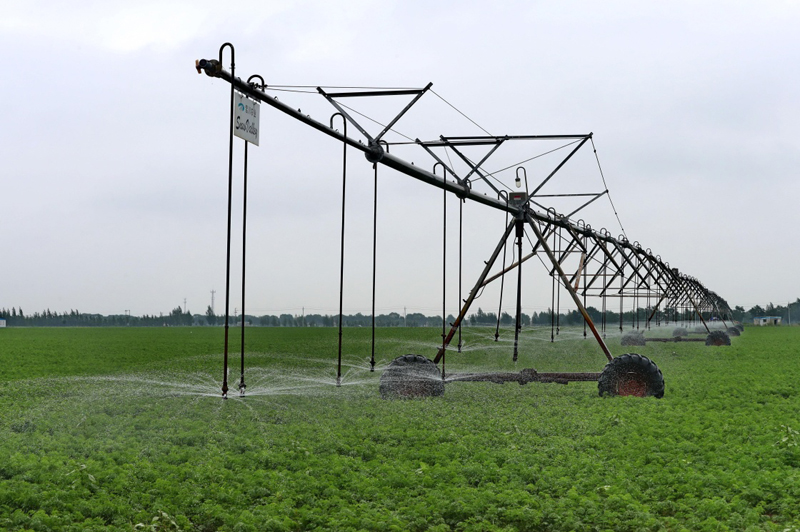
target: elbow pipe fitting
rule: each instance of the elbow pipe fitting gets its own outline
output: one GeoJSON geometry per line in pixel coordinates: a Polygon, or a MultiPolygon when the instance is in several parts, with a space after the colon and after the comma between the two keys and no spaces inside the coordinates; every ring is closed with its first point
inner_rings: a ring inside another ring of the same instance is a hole
{"type": "Polygon", "coordinates": [[[210,77],[218,77],[218,75],[222,69],[222,64],[217,60],[213,60],[200,59],[195,61],[195,65],[198,75],[203,71],[210,77]]]}

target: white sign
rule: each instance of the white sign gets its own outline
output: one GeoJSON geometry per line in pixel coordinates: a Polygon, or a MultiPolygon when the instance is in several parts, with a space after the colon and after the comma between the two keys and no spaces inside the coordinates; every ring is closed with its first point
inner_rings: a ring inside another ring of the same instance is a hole
{"type": "Polygon", "coordinates": [[[243,94],[236,92],[234,99],[234,134],[238,137],[257,146],[259,145],[259,120],[260,116],[259,103],[246,98],[243,94]]]}

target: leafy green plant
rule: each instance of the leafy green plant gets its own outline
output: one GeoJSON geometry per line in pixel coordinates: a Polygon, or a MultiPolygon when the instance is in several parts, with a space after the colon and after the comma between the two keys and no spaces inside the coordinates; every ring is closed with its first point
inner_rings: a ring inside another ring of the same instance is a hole
{"type": "Polygon", "coordinates": [[[781,431],[782,437],[774,444],[781,448],[793,448],[798,447],[799,442],[797,437],[800,436],[800,432],[797,431],[786,425],[781,424],[781,431]]]}
{"type": "Polygon", "coordinates": [[[176,520],[167,513],[161,510],[159,510],[157,515],[152,518],[149,524],[137,523],[134,527],[135,530],[142,530],[152,532],[180,531],[181,529],[176,520]]]}
{"type": "Polygon", "coordinates": [[[91,490],[97,490],[97,479],[90,473],[89,473],[85,464],[80,464],[78,468],[74,469],[65,475],[67,477],[71,477],[71,483],[70,487],[73,489],[80,487],[87,488],[91,490]]]}
{"type": "MultiPolygon", "coordinates": [[[[336,329],[250,329],[246,359],[247,397],[222,400],[219,331],[182,329],[82,330],[8,329],[0,340],[0,368],[11,368],[23,357],[25,372],[4,369],[0,381],[0,530],[184,530],[188,531],[335,530],[645,530],[790,530],[800,522],[800,450],[798,433],[786,422],[799,416],[796,351],[800,328],[748,329],[729,346],[712,349],[696,343],[646,345],[641,351],[662,369],[668,387],[662,400],[629,397],[599,398],[596,383],[501,385],[486,383],[449,383],[442,398],[385,402],[378,395],[379,372],[398,354],[435,352],[440,341],[437,330],[378,330],[377,372],[369,372],[370,331],[346,330],[343,386],[335,387],[336,329]]],[[[467,329],[464,354],[448,353],[448,372],[500,370],[600,370],[605,359],[577,330],[571,339],[549,343],[549,331],[524,329],[518,365],[513,364],[507,344],[493,342],[493,330],[467,329]]],[[[624,351],[613,339],[608,342],[616,354],[624,351]]],[[[238,378],[235,365],[228,382],[238,378]]]]}

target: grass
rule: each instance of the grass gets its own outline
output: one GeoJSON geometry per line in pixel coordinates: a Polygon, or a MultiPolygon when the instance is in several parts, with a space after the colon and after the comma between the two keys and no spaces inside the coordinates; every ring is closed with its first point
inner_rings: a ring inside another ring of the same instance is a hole
{"type": "MultiPolygon", "coordinates": [[[[433,329],[379,329],[376,373],[369,373],[370,330],[345,329],[345,386],[335,388],[336,329],[249,329],[247,343],[247,398],[219,399],[222,331],[209,328],[122,329],[5,329],[0,339],[0,530],[464,530],[800,530],[800,434],[796,349],[800,328],[750,328],[729,347],[711,348],[698,343],[658,344],[623,349],[616,338],[608,341],[615,355],[634,350],[655,360],[666,377],[664,399],[598,398],[595,383],[504,385],[484,383],[449,383],[444,397],[429,400],[382,401],[377,394],[379,371],[394,357],[410,351],[433,356],[441,332],[433,329]]],[[[524,331],[518,369],[600,371],[605,360],[593,340],[582,340],[582,330],[562,330],[562,338],[551,344],[548,331],[524,331]]],[[[495,344],[488,330],[467,330],[465,353],[448,355],[448,371],[511,369],[509,331],[495,344]]],[[[231,387],[238,381],[239,345],[231,347],[231,387]]]]}

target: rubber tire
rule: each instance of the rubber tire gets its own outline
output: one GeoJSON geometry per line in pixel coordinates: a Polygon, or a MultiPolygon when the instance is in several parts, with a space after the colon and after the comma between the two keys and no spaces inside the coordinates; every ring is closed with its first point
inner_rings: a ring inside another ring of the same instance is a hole
{"type": "Polygon", "coordinates": [[[673,330],[672,335],[674,337],[681,337],[688,336],[688,331],[687,329],[682,327],[678,327],[673,330]]]}
{"type": "Polygon", "coordinates": [[[729,327],[727,330],[727,334],[732,337],[740,336],[741,333],[737,327],[729,327]]]}
{"type": "Polygon", "coordinates": [[[739,329],[740,333],[743,332],[744,332],[744,325],[740,323],[735,326],[735,327],[739,329]]]}
{"type": "Polygon", "coordinates": [[[607,363],[598,380],[598,387],[599,395],[622,396],[630,395],[642,397],[651,397],[662,398],[665,390],[663,375],[657,365],[648,358],[638,354],[623,354],[607,363]]]}
{"type": "Polygon", "coordinates": [[[423,356],[414,354],[406,354],[393,360],[381,375],[379,388],[382,399],[408,399],[443,396],[444,392],[444,385],[439,368],[433,361],[423,356]]]}
{"type": "Polygon", "coordinates": [[[620,342],[622,346],[645,346],[646,342],[644,337],[644,333],[639,331],[628,331],[621,336],[620,342]]]}
{"type": "Polygon", "coordinates": [[[730,336],[724,331],[719,330],[715,330],[710,332],[706,339],[705,346],[730,346],[731,344],[730,336]]]}

